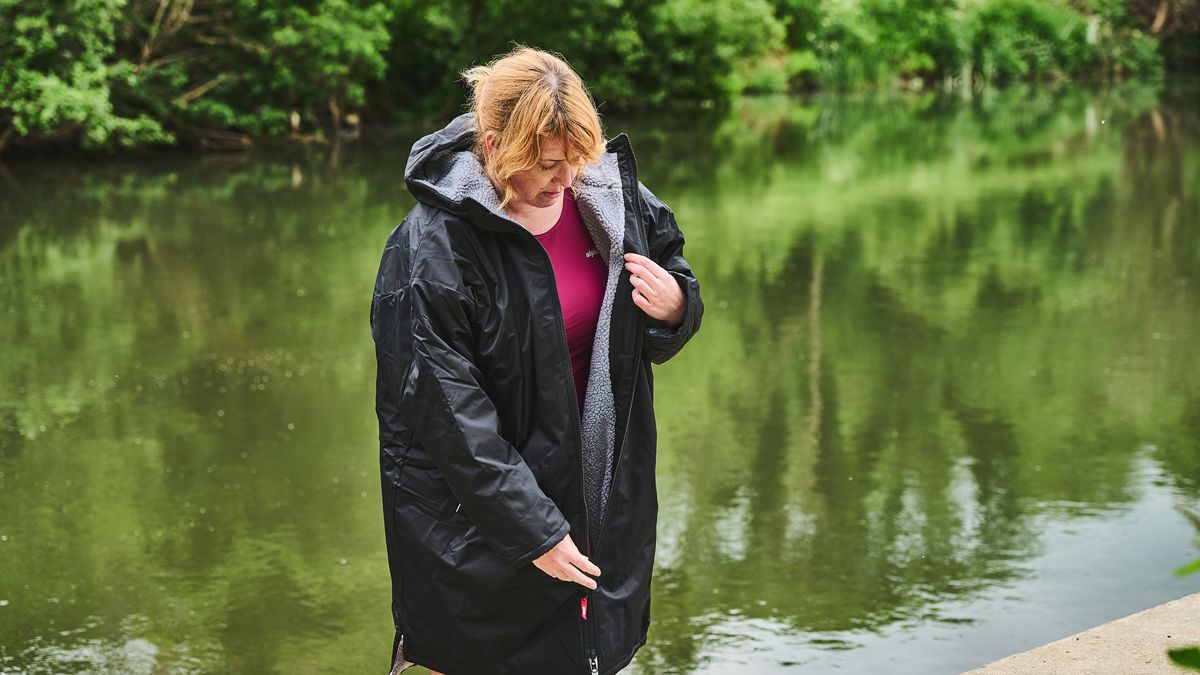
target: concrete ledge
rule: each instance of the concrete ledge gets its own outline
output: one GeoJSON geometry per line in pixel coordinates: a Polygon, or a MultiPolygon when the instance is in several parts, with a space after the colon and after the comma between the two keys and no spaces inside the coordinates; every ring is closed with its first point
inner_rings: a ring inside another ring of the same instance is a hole
{"type": "Polygon", "coordinates": [[[1200,645],[1200,592],[1105,624],[1043,646],[996,661],[979,669],[968,671],[972,675],[1003,675],[1020,673],[1059,674],[1092,673],[1115,674],[1143,674],[1164,673],[1174,675],[1191,672],[1175,665],[1166,655],[1167,649],[1200,645]]]}

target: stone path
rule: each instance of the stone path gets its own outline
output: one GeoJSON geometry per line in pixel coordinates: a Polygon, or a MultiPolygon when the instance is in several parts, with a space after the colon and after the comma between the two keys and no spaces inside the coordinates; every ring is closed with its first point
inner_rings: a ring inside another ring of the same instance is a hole
{"type": "Polygon", "coordinates": [[[1200,646],[1200,592],[1111,622],[1025,652],[1001,659],[976,670],[969,671],[970,675],[1000,675],[1032,673],[1051,675],[1066,674],[1095,674],[1112,675],[1161,673],[1175,675],[1195,672],[1176,666],[1166,655],[1167,649],[1188,646],[1200,646]]]}

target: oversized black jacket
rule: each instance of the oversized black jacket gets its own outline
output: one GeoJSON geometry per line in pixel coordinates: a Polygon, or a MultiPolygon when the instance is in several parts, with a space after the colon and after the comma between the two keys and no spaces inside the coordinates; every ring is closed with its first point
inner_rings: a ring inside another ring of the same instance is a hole
{"type": "Polygon", "coordinates": [[[406,184],[418,203],[387,238],[373,294],[370,330],[376,347],[382,493],[396,635],[391,652],[393,672],[409,661],[455,675],[502,673],[612,673],[627,665],[647,637],[657,509],[655,478],[656,437],[651,363],[661,364],[678,352],[700,326],[703,309],[698,282],[682,253],[684,239],[670,210],[638,181],[635,158],[625,134],[610,140],[600,165],[589,167],[573,186],[580,214],[609,270],[582,414],[578,406],[551,260],[534,236],[504,214],[471,149],[474,137],[473,117],[468,113],[414,144],[405,172],[406,184]],[[652,257],[678,280],[687,300],[681,325],[668,327],[636,307],[621,255],[628,250],[652,257]],[[595,591],[549,577],[530,563],[568,535],[602,571],[595,591]]]}

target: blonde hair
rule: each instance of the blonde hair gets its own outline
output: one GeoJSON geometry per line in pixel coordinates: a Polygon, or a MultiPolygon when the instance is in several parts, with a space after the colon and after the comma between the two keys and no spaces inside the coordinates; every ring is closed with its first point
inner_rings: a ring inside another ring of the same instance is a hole
{"type": "Polygon", "coordinates": [[[472,67],[461,74],[472,90],[469,104],[476,117],[476,142],[475,151],[489,176],[503,188],[501,209],[518,196],[508,180],[516,173],[533,168],[539,162],[542,136],[556,137],[561,140],[568,160],[583,170],[587,165],[596,163],[605,151],[603,132],[595,105],[580,77],[562,58],[554,54],[526,47],[519,47],[485,65],[472,67]],[[490,131],[496,134],[494,148],[490,158],[485,149],[485,134],[490,131]]]}

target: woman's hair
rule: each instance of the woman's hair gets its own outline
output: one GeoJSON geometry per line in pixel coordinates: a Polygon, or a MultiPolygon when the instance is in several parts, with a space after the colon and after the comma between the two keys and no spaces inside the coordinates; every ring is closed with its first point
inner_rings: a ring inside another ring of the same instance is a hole
{"type": "Polygon", "coordinates": [[[509,181],[514,174],[537,166],[540,156],[540,139],[543,135],[561,139],[568,160],[581,168],[597,162],[605,150],[602,128],[596,108],[582,80],[562,58],[550,53],[526,47],[519,47],[487,64],[468,69],[462,75],[471,89],[470,106],[475,114],[477,127],[475,152],[491,178],[503,188],[501,209],[517,196],[509,181]],[[495,145],[491,157],[486,153],[484,137],[487,131],[495,132],[495,145]]]}

